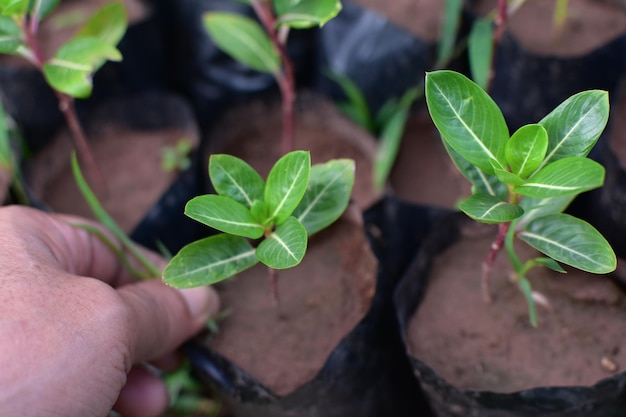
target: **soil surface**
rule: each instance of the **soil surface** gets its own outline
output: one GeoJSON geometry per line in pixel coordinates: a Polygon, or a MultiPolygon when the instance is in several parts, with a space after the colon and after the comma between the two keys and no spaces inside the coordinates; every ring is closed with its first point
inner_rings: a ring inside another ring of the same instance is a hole
{"type": "MultiPolygon", "coordinates": [[[[575,56],[585,53],[622,34],[626,29],[626,4],[619,0],[569,0],[568,15],[562,28],[555,28],[553,21],[555,1],[528,1],[509,17],[508,28],[519,41],[530,51],[541,54],[549,54],[559,56],[575,56]]],[[[428,41],[435,41],[439,36],[444,13],[443,8],[444,1],[438,0],[353,0],[353,2],[378,12],[400,27],[428,41]]],[[[472,8],[481,16],[494,11],[498,0],[468,0],[466,4],[472,4],[472,8]]]]}
{"type": "Polygon", "coordinates": [[[362,225],[344,218],[312,238],[309,243],[309,248],[301,264],[295,268],[278,272],[278,284],[280,303],[278,307],[270,294],[270,287],[267,269],[261,264],[217,286],[223,304],[230,313],[220,325],[220,331],[210,346],[248,372],[277,394],[282,395],[287,394],[312,379],[319,372],[329,355],[364,316],[369,308],[375,289],[376,261],[363,234],[362,225]]]}
{"type": "MultiPolygon", "coordinates": [[[[626,29],[626,8],[623,2],[612,0],[599,1],[595,0],[569,0],[567,16],[563,26],[559,29],[553,23],[555,1],[528,1],[511,15],[507,23],[509,29],[525,48],[533,53],[560,56],[576,56],[584,54],[623,34],[626,29]]],[[[482,16],[495,8],[498,0],[476,0],[476,9],[482,16]]]]}
{"type": "MultiPolygon", "coordinates": [[[[310,150],[313,164],[336,158],[353,158],[356,163],[356,179],[352,196],[354,204],[336,224],[312,237],[303,262],[296,268],[279,272],[280,309],[271,297],[268,270],[261,264],[218,286],[225,310],[232,311],[220,327],[220,332],[210,346],[253,375],[262,383],[279,395],[287,394],[313,378],[322,367],[330,353],[364,316],[370,305],[375,289],[376,261],[365,238],[360,211],[374,202],[380,195],[372,187],[372,165],[375,143],[373,138],[342,116],[333,104],[317,96],[301,92],[299,96],[295,133],[296,149],[310,150]]],[[[280,155],[282,120],[279,102],[269,99],[252,103],[230,110],[209,134],[207,156],[211,153],[229,153],[244,159],[265,178],[280,155]]]]}
{"type": "MultiPolygon", "coordinates": [[[[609,279],[572,270],[564,275],[541,269],[533,270],[529,275],[533,288],[548,300],[549,307],[538,307],[539,325],[535,329],[529,324],[526,301],[516,285],[509,281],[510,271],[505,254],[501,252],[490,280],[493,301],[490,305],[483,301],[481,289],[481,264],[495,234],[494,227],[472,225],[463,238],[436,259],[426,297],[408,327],[409,347],[412,354],[430,366],[451,384],[460,388],[476,390],[487,390],[506,393],[541,386],[575,386],[590,385],[626,368],[626,327],[622,324],[626,313],[626,296],[609,279]]],[[[533,250],[519,249],[523,260],[533,256],[533,250]]]]}
{"type": "Polygon", "coordinates": [[[395,0],[391,1],[385,0],[347,0],[353,3],[371,9],[382,15],[386,16],[391,22],[423,39],[434,42],[439,38],[444,12],[443,7],[444,0],[395,0]]]}
{"type": "MultiPolygon", "coordinates": [[[[96,163],[105,179],[105,189],[94,189],[103,206],[125,232],[130,233],[177,177],[177,172],[165,172],[162,167],[162,154],[165,147],[173,147],[182,139],[188,139],[196,148],[199,141],[199,133],[190,109],[182,100],[171,96],[157,95],[136,98],[128,101],[120,100],[106,103],[92,116],[85,119],[85,128],[96,163]]],[[[36,195],[57,212],[72,214],[93,218],[91,211],[78,190],[70,167],[70,157],[73,147],[73,142],[68,132],[64,129],[25,167],[26,180],[36,195]]],[[[88,172],[83,164],[82,169],[84,175],[88,172]]]]}

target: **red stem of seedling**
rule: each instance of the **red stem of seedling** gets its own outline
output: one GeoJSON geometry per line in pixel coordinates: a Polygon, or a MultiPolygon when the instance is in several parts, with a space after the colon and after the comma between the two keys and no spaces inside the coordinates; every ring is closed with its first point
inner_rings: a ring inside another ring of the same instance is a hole
{"type": "Polygon", "coordinates": [[[489,283],[489,279],[492,268],[496,258],[501,249],[503,248],[506,237],[511,224],[510,222],[499,224],[497,236],[492,243],[490,250],[482,266],[483,273],[482,278],[482,288],[483,298],[485,302],[490,303],[492,300],[489,283]]]}
{"type": "Polygon", "coordinates": [[[282,143],[281,150],[283,155],[295,149],[294,130],[294,105],[296,96],[295,89],[295,79],[293,65],[287,53],[285,45],[285,41],[280,39],[276,27],[276,19],[270,3],[257,0],[251,2],[254,10],[265,29],[272,43],[278,51],[281,62],[281,72],[276,75],[277,81],[282,97],[282,115],[283,119],[282,128],[282,143]]]}
{"type": "Polygon", "coordinates": [[[497,14],[495,19],[494,42],[494,51],[496,46],[500,43],[507,21],[507,15],[508,17],[507,9],[508,5],[506,0],[498,0],[497,10],[497,14]]]}
{"type": "MultiPolygon", "coordinates": [[[[102,191],[106,190],[104,178],[94,158],[89,146],[81,124],[77,116],[75,105],[75,99],[67,94],[54,90],[59,104],[59,108],[64,116],[76,149],[85,167],[86,175],[91,179],[95,189],[102,191]]],[[[43,75],[43,67],[45,59],[36,36],[38,28],[38,21],[30,16],[24,20],[23,29],[26,44],[33,53],[29,60],[43,75]]]]}

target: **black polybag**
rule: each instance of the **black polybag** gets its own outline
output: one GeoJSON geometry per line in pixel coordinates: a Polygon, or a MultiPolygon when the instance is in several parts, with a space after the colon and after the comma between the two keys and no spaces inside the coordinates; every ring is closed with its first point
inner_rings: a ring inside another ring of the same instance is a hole
{"type": "Polygon", "coordinates": [[[212,387],[225,404],[227,410],[236,416],[275,417],[289,416],[294,417],[378,417],[382,416],[407,417],[430,417],[430,412],[412,375],[401,345],[391,297],[398,279],[424,238],[431,231],[433,220],[442,215],[439,209],[420,207],[416,208],[393,198],[386,198],[365,212],[365,228],[373,250],[379,261],[376,293],[370,310],[354,330],[347,335],[333,351],[322,369],[315,378],[287,396],[277,396],[240,368],[196,341],[189,342],[184,349],[198,378],[212,387]]]}
{"type": "MultiPolygon", "coordinates": [[[[626,417],[626,372],[602,380],[593,386],[577,387],[542,387],[511,393],[498,393],[486,391],[474,391],[461,389],[448,383],[423,361],[407,353],[416,376],[433,410],[438,417],[476,416],[481,417],[626,417]]],[[[410,319],[419,308],[419,304],[427,294],[430,270],[435,257],[459,238],[461,223],[468,220],[463,213],[455,213],[443,218],[437,225],[433,226],[433,233],[425,239],[412,263],[408,266],[395,294],[395,301],[403,338],[406,347],[406,330],[410,319]]]]}

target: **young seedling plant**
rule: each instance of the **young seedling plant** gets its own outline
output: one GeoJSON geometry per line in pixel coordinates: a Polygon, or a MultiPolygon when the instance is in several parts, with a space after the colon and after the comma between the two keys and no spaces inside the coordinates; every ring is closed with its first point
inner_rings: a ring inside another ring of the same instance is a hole
{"type": "MultiPolygon", "coordinates": [[[[163,279],[169,285],[180,288],[186,288],[213,284],[230,277],[261,262],[272,271],[294,267],[300,263],[306,253],[308,237],[332,224],[346,210],[354,182],[354,161],[347,159],[338,159],[311,166],[309,151],[293,151],[280,158],[273,167],[265,180],[247,163],[236,157],[224,154],[211,155],[209,166],[209,176],[217,193],[195,197],[186,204],[185,213],[189,217],[222,232],[191,243],[175,255],[164,270],[163,279]]],[[[275,284],[275,275],[271,274],[273,295],[278,302],[275,284]]]]}
{"type": "Polygon", "coordinates": [[[459,208],[475,221],[499,225],[497,235],[483,264],[483,291],[486,301],[490,300],[488,277],[497,254],[504,247],[514,271],[514,280],[524,294],[528,304],[530,322],[536,327],[537,319],[534,294],[527,276],[531,268],[543,266],[559,272],[565,273],[559,262],[587,272],[601,274],[612,272],[616,267],[616,256],[606,239],[592,226],[585,221],[563,212],[576,195],[600,187],[604,183],[605,169],[587,156],[607,124],[609,112],[608,94],[604,91],[592,90],[576,94],[566,100],[536,124],[530,124],[520,128],[510,136],[503,116],[497,105],[483,89],[461,74],[451,71],[436,71],[426,74],[425,93],[429,112],[455,165],[473,185],[471,196],[460,203],[459,208]],[[545,255],[524,261],[515,253],[514,243],[516,237],[545,255]]]}
{"type": "Polygon", "coordinates": [[[288,36],[291,29],[304,29],[322,26],[337,15],[342,8],[340,0],[238,0],[236,1],[252,6],[261,24],[246,16],[227,12],[208,12],[203,17],[204,26],[218,47],[234,59],[255,70],[271,74],[276,80],[282,95],[283,130],[282,135],[282,155],[294,150],[294,122],[295,80],[293,65],[286,49],[288,36]]]}
{"type": "Polygon", "coordinates": [[[78,152],[93,180],[103,184],[103,178],[98,169],[87,143],[85,135],[76,113],[75,98],[86,98],[91,95],[93,74],[107,61],[119,61],[123,58],[116,46],[123,36],[127,27],[127,14],[124,4],[120,1],[107,4],[90,16],[73,37],[65,43],[50,57],[44,55],[38,37],[40,22],[58,6],[60,0],[0,0],[0,53],[16,55],[23,57],[41,72],[55,93],[78,152]]]}

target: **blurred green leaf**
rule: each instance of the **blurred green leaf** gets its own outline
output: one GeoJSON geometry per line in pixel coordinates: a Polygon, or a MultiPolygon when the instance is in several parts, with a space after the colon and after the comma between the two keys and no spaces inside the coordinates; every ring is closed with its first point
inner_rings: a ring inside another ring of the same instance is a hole
{"type": "Polygon", "coordinates": [[[266,33],[258,23],[247,17],[231,13],[218,12],[205,13],[203,20],[206,29],[218,47],[234,59],[258,71],[274,74],[278,74],[281,67],[279,55],[266,33]]]}
{"type": "Polygon", "coordinates": [[[92,75],[106,60],[119,61],[123,58],[120,53],[115,47],[100,39],[94,38],[77,38],[64,45],[53,58],[44,64],[44,74],[49,84],[56,90],[77,98],[84,98],[89,97],[92,91],[92,75]]]}
{"type": "Polygon", "coordinates": [[[286,25],[293,28],[300,29],[322,26],[337,15],[341,11],[342,7],[340,0],[273,0],[278,25],[286,25]]]}
{"type": "Polygon", "coordinates": [[[284,222],[277,226],[274,232],[260,243],[256,251],[256,255],[259,260],[270,268],[277,269],[285,269],[293,267],[299,264],[302,260],[306,252],[308,236],[305,227],[294,217],[289,217],[284,222]]]}
{"type": "Polygon", "coordinates": [[[126,31],[128,18],[126,8],[123,2],[119,1],[115,1],[104,6],[90,16],[89,20],[84,24],[75,37],[86,38],[97,38],[113,46],[117,45],[124,35],[126,31]]]}

